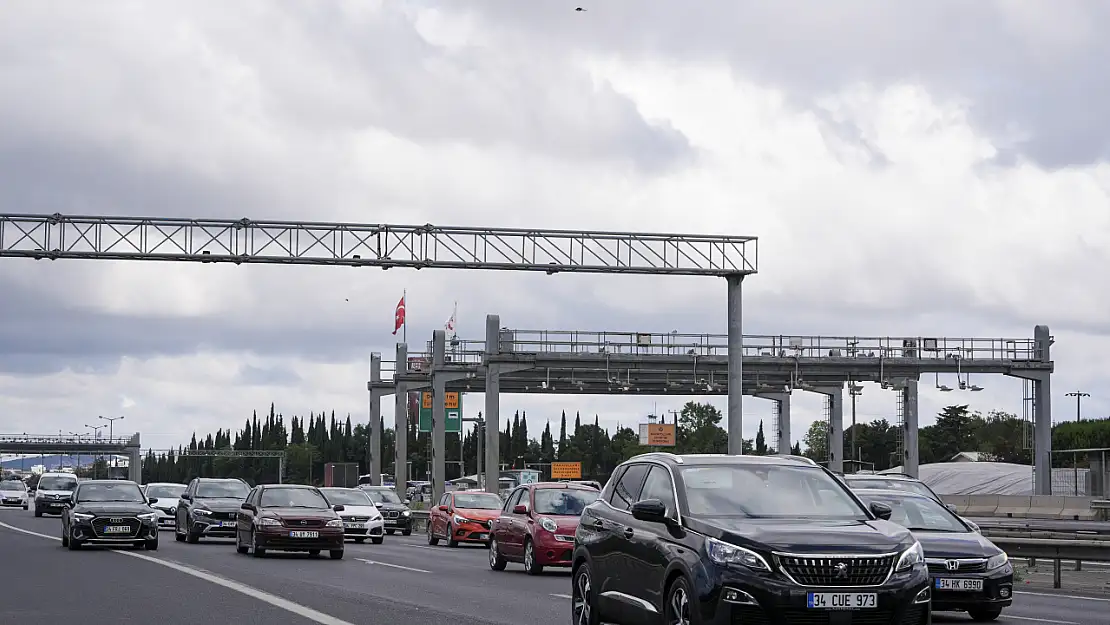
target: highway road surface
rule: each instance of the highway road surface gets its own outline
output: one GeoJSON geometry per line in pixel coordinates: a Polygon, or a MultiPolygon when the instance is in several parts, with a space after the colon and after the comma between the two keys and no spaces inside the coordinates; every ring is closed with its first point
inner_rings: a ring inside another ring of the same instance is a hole
{"type": "MultiPolygon", "coordinates": [[[[555,570],[535,578],[526,576],[519,565],[510,564],[505,572],[490,571],[483,548],[428,547],[422,536],[386,538],[384,545],[349,545],[343,561],[280,554],[259,559],[236,554],[232,541],[204,541],[195,545],[174,542],[171,532],[163,532],[159,551],[84,549],[74,553],[60,547],[58,517],[33,518],[32,513],[12,508],[0,513],[0,540],[5,600],[0,602],[0,622],[24,625],[55,625],[59,623],[147,623],[154,619],[161,625],[189,625],[212,621],[252,625],[388,625],[419,622],[423,625],[564,625],[570,622],[570,573],[555,570]]],[[[1110,607],[1110,599],[1044,593],[1016,595],[1016,604],[996,622],[1005,625],[1105,625],[1110,607]]],[[[965,615],[937,615],[934,623],[971,623],[965,615]]]]}

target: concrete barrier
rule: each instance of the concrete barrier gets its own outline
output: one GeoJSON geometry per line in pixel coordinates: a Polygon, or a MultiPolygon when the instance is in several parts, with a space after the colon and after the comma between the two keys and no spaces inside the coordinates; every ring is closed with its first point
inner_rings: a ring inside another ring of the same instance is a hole
{"type": "Polygon", "coordinates": [[[967,511],[970,505],[971,496],[967,495],[943,495],[941,498],[945,504],[953,508],[955,513],[961,516],[971,516],[967,511]]]}
{"type": "Polygon", "coordinates": [[[1030,498],[1030,506],[1027,513],[1026,518],[1035,519],[1064,519],[1063,512],[1065,505],[1065,497],[1061,496],[1034,496],[1030,498]]]}
{"type": "Polygon", "coordinates": [[[1079,497],[1065,496],[1060,518],[1066,520],[1072,520],[1087,521],[1096,519],[1096,511],[1093,507],[1093,502],[1091,498],[1087,497],[1079,497]]]}
{"type": "Polygon", "coordinates": [[[972,495],[968,497],[969,501],[964,516],[973,517],[991,517],[995,515],[999,505],[999,496],[995,495],[972,495]]]}
{"type": "Polygon", "coordinates": [[[1012,518],[1027,518],[1032,506],[1032,496],[999,495],[997,508],[993,516],[1012,518]]]}

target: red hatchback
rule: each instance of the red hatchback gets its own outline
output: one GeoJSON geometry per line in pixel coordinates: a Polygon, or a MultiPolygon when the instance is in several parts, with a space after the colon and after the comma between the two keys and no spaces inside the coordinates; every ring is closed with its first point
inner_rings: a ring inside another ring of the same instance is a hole
{"type": "Polygon", "coordinates": [[[537,483],[520,486],[510,493],[499,517],[493,521],[489,545],[489,564],[494,571],[504,570],[508,561],[523,563],[527,574],[539,574],[545,566],[558,567],[570,567],[576,532],[582,510],[599,497],[599,490],[587,486],[569,483],[537,483]]]}

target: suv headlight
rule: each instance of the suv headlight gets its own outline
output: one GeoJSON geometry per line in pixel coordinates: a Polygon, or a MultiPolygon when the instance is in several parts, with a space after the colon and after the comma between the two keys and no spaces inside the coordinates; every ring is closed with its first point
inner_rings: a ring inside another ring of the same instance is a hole
{"type": "Polygon", "coordinates": [[[402,516],[408,517],[411,515],[411,511],[407,509],[401,512],[402,516]]]}
{"type": "Polygon", "coordinates": [[[343,527],[343,523],[342,519],[335,519],[327,521],[324,527],[329,527],[333,528],[338,527],[343,527]]]}
{"type": "Polygon", "coordinates": [[[558,527],[556,522],[549,518],[545,517],[541,519],[540,524],[543,529],[549,532],[554,533],[557,531],[558,527]]]}
{"type": "Polygon", "coordinates": [[[207,516],[211,515],[211,511],[204,509],[194,508],[192,511],[194,515],[207,516]]]}
{"type": "Polygon", "coordinates": [[[987,559],[986,568],[988,571],[996,569],[1005,565],[1008,561],[1008,553],[1002,552],[987,559]]]}
{"type": "Polygon", "coordinates": [[[724,542],[710,537],[707,542],[707,553],[711,561],[719,565],[740,565],[754,570],[765,571],[771,571],[770,567],[765,559],[757,553],[751,550],[724,542]]]}
{"type": "Polygon", "coordinates": [[[152,512],[150,513],[146,513],[137,515],[137,518],[143,521],[147,522],[151,522],[155,521],[157,517],[157,513],[152,512]]]}
{"type": "Polygon", "coordinates": [[[912,546],[903,552],[899,558],[894,571],[898,572],[905,571],[924,561],[924,554],[920,542],[915,542],[912,546]]]}
{"type": "Polygon", "coordinates": [[[80,513],[73,513],[72,516],[75,521],[85,522],[90,521],[96,516],[92,514],[80,513]]]}
{"type": "Polygon", "coordinates": [[[282,525],[281,521],[277,519],[269,517],[260,517],[255,519],[256,524],[260,526],[278,526],[282,525]]]}

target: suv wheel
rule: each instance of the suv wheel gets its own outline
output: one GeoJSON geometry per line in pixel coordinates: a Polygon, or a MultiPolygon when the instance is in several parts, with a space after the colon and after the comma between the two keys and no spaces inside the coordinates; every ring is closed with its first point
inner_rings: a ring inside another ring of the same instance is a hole
{"type": "Polygon", "coordinates": [[[590,569],[588,563],[583,563],[574,571],[572,587],[572,625],[599,625],[600,621],[595,605],[590,569]]]}
{"type": "Polygon", "coordinates": [[[180,542],[185,542],[185,535],[181,531],[180,527],[177,520],[175,518],[174,535],[175,541],[180,542]]]}
{"type": "Polygon", "coordinates": [[[664,622],[668,625],[696,625],[695,618],[697,611],[692,609],[690,602],[690,591],[689,584],[685,578],[680,576],[675,579],[668,590],[666,602],[664,606],[664,622]]]}
{"type": "Polygon", "coordinates": [[[972,608],[968,610],[969,617],[974,621],[979,622],[987,622],[996,620],[1001,615],[1002,609],[1000,608],[972,608]]]}

